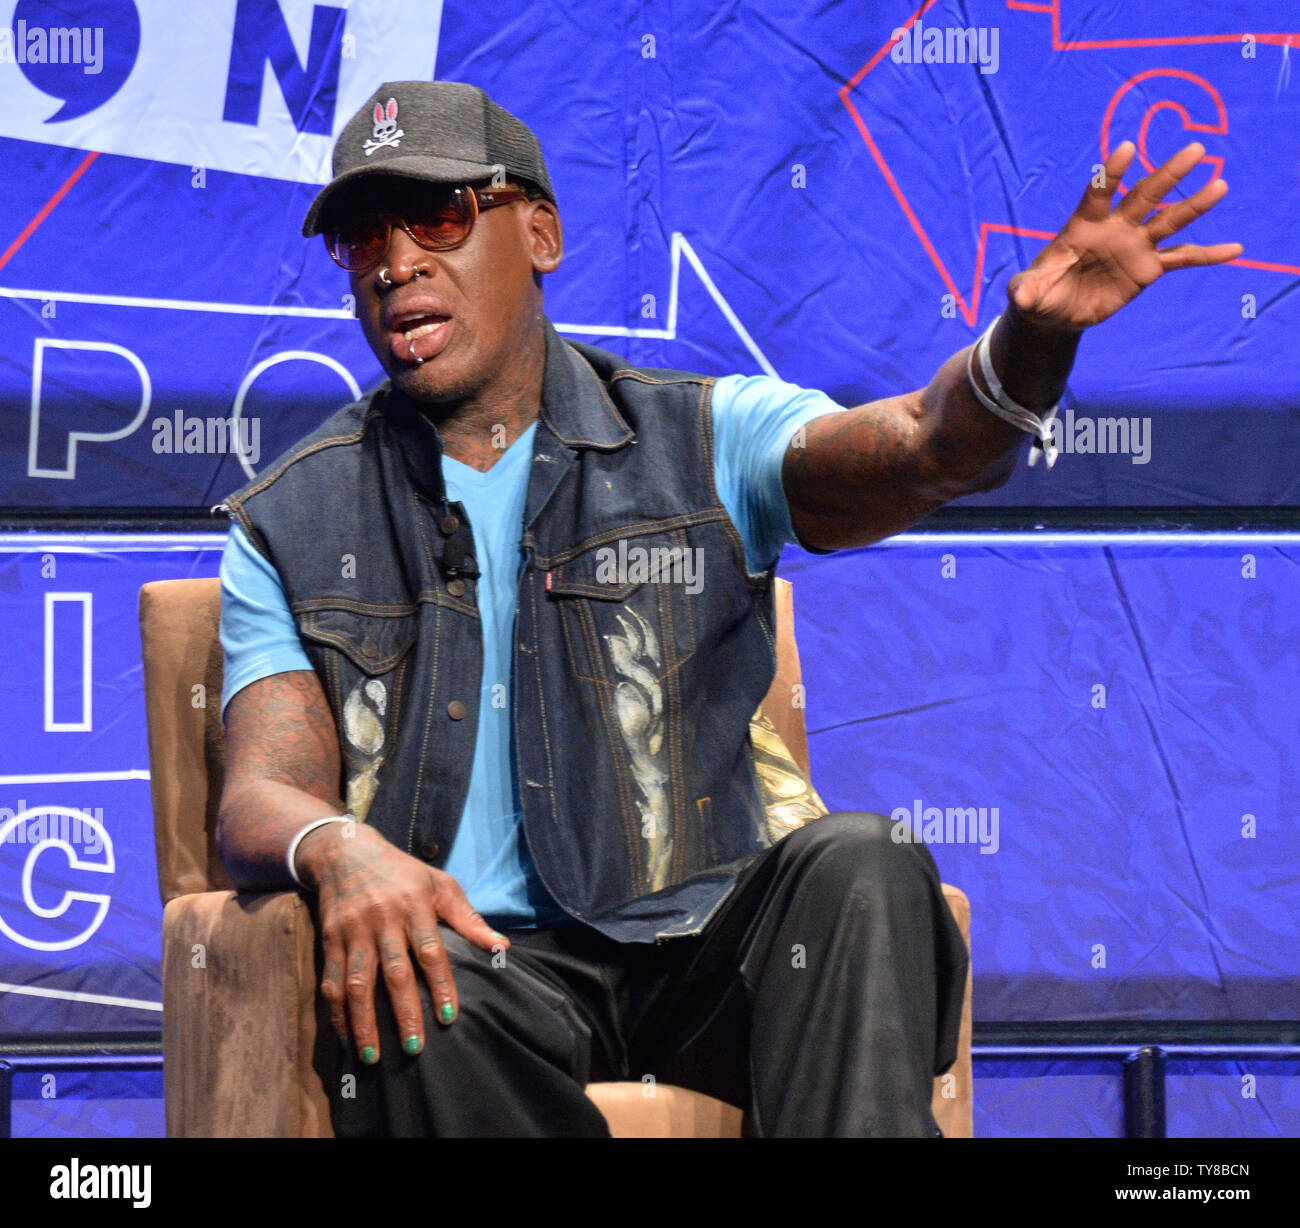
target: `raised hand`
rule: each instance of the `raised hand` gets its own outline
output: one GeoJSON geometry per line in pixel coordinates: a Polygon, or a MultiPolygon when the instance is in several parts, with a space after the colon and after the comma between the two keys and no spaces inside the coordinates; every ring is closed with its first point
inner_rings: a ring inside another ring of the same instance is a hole
{"type": "Polygon", "coordinates": [[[1167,272],[1178,269],[1219,264],[1235,259],[1243,250],[1241,243],[1222,243],[1206,246],[1185,243],[1163,248],[1159,245],[1215,206],[1227,193],[1227,183],[1217,178],[1184,201],[1156,210],[1169,192],[1204,158],[1205,149],[1199,142],[1188,145],[1136,185],[1115,205],[1114,196],[1136,153],[1133,143],[1125,140],[1106,160],[1102,185],[1090,185],[1062,230],[1045,246],[1029,267],[1011,279],[1007,296],[1026,319],[1052,332],[1079,332],[1108,318],[1167,272]]]}

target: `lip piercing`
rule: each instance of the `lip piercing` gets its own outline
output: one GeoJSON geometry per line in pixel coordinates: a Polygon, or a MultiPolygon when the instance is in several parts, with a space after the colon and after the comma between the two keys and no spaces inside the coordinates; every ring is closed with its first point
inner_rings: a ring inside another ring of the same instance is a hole
{"type": "Polygon", "coordinates": [[[392,282],[387,268],[382,268],[378,275],[378,280],[381,285],[385,287],[389,287],[393,284],[392,282]]]}
{"type": "Polygon", "coordinates": [[[415,354],[414,339],[412,339],[409,344],[409,350],[410,356],[417,366],[422,365],[425,360],[415,354]]]}

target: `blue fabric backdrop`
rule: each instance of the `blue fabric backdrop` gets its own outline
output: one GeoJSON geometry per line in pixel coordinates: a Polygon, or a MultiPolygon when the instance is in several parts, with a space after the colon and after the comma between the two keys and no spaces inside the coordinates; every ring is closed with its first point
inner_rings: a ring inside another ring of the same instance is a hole
{"type": "Polygon", "coordinates": [[[338,129],[381,80],[434,75],[479,83],[538,131],[548,156],[569,243],[564,265],[547,283],[551,318],[647,363],[722,373],[768,369],[852,403],[921,384],[995,315],[1008,279],[1067,216],[1104,151],[1130,136],[1153,165],[1194,137],[1208,150],[1188,190],[1221,173],[1232,185],[1226,202],[1186,232],[1192,240],[1240,239],[1247,250],[1236,266],[1173,276],[1086,339],[1069,397],[1071,449],[1053,472],[1024,468],[1005,489],[972,501],[1021,504],[1295,504],[1298,478],[1290,459],[1300,373],[1297,216],[1300,88],[1291,84],[1292,36],[1300,22],[1288,1],[1113,4],[1082,0],[928,0],[730,5],[402,3],[212,0],[196,10],[155,0],[3,0],[0,15],[13,60],[40,28],[102,28],[103,64],[0,63],[0,318],[6,339],[0,393],[16,411],[0,419],[0,505],[208,505],[243,479],[238,457],[225,452],[158,452],[168,423],[235,413],[259,424],[248,448],[263,463],[379,372],[350,315],[346,277],[298,230],[338,129]],[[1085,419],[1137,418],[1141,448],[1111,432],[1114,451],[1086,453],[1085,419]],[[934,34],[951,60],[968,28],[979,63],[925,62],[934,34]]]}
{"type": "MultiPolygon", "coordinates": [[[[1009,278],[1065,218],[1106,149],[1130,136],[1154,164],[1194,137],[1208,148],[1188,190],[1222,173],[1233,192],[1189,237],[1246,244],[1234,266],[1175,275],[1085,339],[1066,403],[1069,443],[1054,471],[1022,466],[1006,488],[968,502],[1016,506],[1295,506],[1300,90],[1290,79],[1300,23],[1285,0],[1240,3],[947,0],[791,5],[503,4],[223,0],[187,7],[148,0],[0,0],[0,494],[7,509],[208,507],[380,374],[352,316],[346,278],[298,226],[328,167],[331,136],[381,80],[432,76],[478,83],[536,128],[547,152],[566,232],[566,263],[547,283],[548,314],[567,335],[604,344],[640,363],[720,373],[770,371],[851,404],[920,384],[994,317],[1009,278]],[[39,63],[36,30],[89,29],[74,62],[39,63]],[[241,451],[208,431],[234,415],[247,424],[241,451]],[[952,63],[956,29],[972,31],[977,63],[952,63]]],[[[1298,1004],[1297,565],[1292,537],[1051,537],[917,537],[819,559],[791,549],[781,567],[795,582],[815,781],[830,805],[905,812],[984,810],[973,840],[935,844],[940,869],[973,897],[977,1018],[1287,1018],[1298,1004]]],[[[144,580],[216,572],[220,538],[166,543],[8,538],[0,555],[0,824],[36,807],[86,811],[95,819],[66,850],[44,849],[23,891],[32,844],[0,839],[0,1031],[158,1026],[158,923],[134,598],[144,580]]],[[[989,1073],[986,1132],[1111,1131],[1119,1101],[1087,1072],[1020,1080],[1014,1067],[989,1073]]],[[[1263,1115],[1237,1105],[1233,1131],[1294,1133],[1295,1074],[1273,1073],[1263,1115]]],[[[156,1088],[145,1080],[131,1110],[34,1115],[32,1129],[136,1130],[156,1088]]],[[[1218,1095],[1189,1075],[1171,1112],[1181,1133],[1212,1130],[1218,1095]]]]}

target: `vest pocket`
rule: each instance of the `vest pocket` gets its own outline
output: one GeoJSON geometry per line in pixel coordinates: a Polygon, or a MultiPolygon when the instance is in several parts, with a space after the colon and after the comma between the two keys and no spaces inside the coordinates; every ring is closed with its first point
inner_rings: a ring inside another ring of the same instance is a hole
{"type": "Polygon", "coordinates": [[[378,787],[378,774],[394,747],[410,653],[418,632],[418,614],[415,606],[367,607],[359,603],[328,605],[318,601],[296,610],[299,630],[324,685],[335,718],[343,759],[343,789],[349,811],[365,822],[378,787]]]}
{"type": "Polygon", "coordinates": [[[604,681],[652,676],[660,678],[676,669],[695,649],[695,603],[703,583],[699,563],[704,551],[686,544],[687,535],[658,533],[625,538],[588,549],[550,568],[544,585],[546,596],[558,603],[571,661],[577,674],[604,681]]]}
{"type": "Polygon", "coordinates": [[[393,669],[414,643],[418,630],[418,615],[415,606],[364,608],[358,602],[343,606],[327,606],[314,604],[314,608],[299,611],[297,617],[300,634],[305,638],[337,649],[367,675],[378,676],[393,669]]]}
{"type": "Polygon", "coordinates": [[[608,601],[622,601],[645,583],[675,587],[692,594],[698,593],[703,585],[703,560],[707,551],[692,543],[686,530],[669,533],[659,530],[638,535],[632,534],[590,547],[550,568],[548,588],[556,596],[579,596],[608,601]]]}

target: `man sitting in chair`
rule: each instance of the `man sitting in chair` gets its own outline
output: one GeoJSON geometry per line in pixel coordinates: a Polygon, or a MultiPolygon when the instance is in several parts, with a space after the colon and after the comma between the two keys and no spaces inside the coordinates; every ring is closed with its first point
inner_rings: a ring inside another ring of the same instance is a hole
{"type": "Polygon", "coordinates": [[[227,501],[233,523],[222,567],[227,763],[219,832],[222,857],[240,890],[299,887],[316,894],[324,963],[320,989],[342,1044],[331,1113],[337,1135],[607,1135],[605,1120],[583,1090],[590,1080],[668,1078],[739,1104],[753,1136],[935,1136],[931,1081],[954,1061],[968,955],[925,847],[892,840],[889,820],[863,811],[828,813],[790,832],[766,804],[750,732],[775,670],[774,566],[786,541],[820,553],[867,545],[905,528],[948,500],[1004,483],[1028,431],[1052,462],[1051,420],[1083,330],[1111,315],[1167,270],[1233,259],[1239,245],[1157,247],[1223,195],[1220,181],[1152,214],[1205,151],[1192,144],[1113,203],[1135,149],[1120,145],[1062,230],[1010,284],[1006,309],[978,343],[947,360],[927,387],[850,409],[779,380],[638,369],[602,349],[562,341],[543,312],[542,277],[560,265],[563,239],[555,196],[535,134],[476,88],[454,82],[385,83],[339,135],[329,183],[304,220],[348,274],[362,328],[389,378],[335,415],[227,501]]]}

